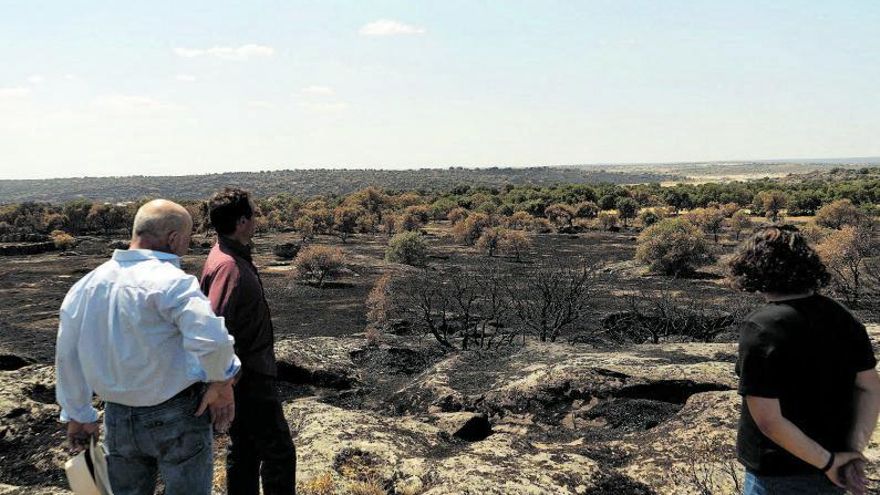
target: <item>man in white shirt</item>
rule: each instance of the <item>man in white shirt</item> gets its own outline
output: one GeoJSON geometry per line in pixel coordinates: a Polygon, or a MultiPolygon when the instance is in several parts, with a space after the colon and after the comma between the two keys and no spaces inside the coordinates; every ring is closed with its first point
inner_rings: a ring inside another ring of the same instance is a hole
{"type": "Polygon", "coordinates": [[[162,475],[167,495],[210,495],[212,480],[212,427],[227,429],[234,416],[232,382],[241,365],[233,350],[234,339],[227,332],[223,319],[214,315],[209,302],[200,290],[198,280],[179,269],[180,258],[189,248],[193,220],[180,204],[158,199],[142,206],[136,214],[130,250],[115,250],[112,259],[85,276],[70,289],[61,307],[56,353],[57,399],[62,408],[61,420],[68,423],[68,436],[75,448],[81,448],[87,439],[98,432],[98,413],[92,405],[93,392],[106,402],[104,417],[110,483],[116,495],[145,495],[154,493],[158,472],[162,475]]]}

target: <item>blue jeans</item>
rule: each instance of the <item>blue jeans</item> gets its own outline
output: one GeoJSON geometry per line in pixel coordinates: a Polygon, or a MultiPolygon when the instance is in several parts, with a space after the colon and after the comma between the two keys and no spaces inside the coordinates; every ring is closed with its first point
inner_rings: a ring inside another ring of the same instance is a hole
{"type": "Polygon", "coordinates": [[[759,476],[747,470],[744,485],[743,495],[841,495],[847,493],[842,489],[836,486],[822,473],[787,476],[759,476]]]}
{"type": "Polygon", "coordinates": [[[210,495],[212,488],[213,466],[213,454],[212,450],[213,434],[209,411],[199,417],[194,416],[201,397],[198,388],[191,388],[159,405],[146,407],[132,407],[111,403],[106,403],[104,419],[106,433],[105,442],[108,454],[108,467],[110,483],[115,495],[153,495],[157,482],[157,474],[161,474],[165,487],[165,495],[210,495]]]}

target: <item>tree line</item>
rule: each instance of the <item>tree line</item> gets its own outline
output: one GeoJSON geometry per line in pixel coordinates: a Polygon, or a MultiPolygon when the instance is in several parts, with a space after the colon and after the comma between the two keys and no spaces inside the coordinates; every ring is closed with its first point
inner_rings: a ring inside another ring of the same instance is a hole
{"type": "MultiPolygon", "coordinates": [[[[645,227],[664,216],[672,216],[697,209],[720,208],[729,216],[741,208],[746,214],[766,216],[775,221],[783,214],[794,216],[811,216],[824,206],[843,198],[872,215],[877,215],[880,202],[880,168],[867,168],[845,174],[810,175],[806,180],[784,179],[764,179],[744,182],[662,185],[655,183],[628,185],[615,184],[507,185],[496,187],[461,185],[438,192],[383,189],[371,186],[343,195],[328,194],[303,198],[286,192],[259,198],[261,230],[298,230],[306,238],[316,234],[337,234],[343,241],[352,234],[381,232],[389,234],[416,229],[430,220],[457,220],[471,214],[506,217],[516,224],[530,223],[536,231],[573,228],[578,220],[593,220],[610,230],[622,222],[624,229],[639,217],[645,227]]],[[[0,235],[16,232],[49,233],[59,229],[76,236],[88,233],[110,235],[129,227],[135,211],[145,199],[118,203],[93,202],[80,199],[61,204],[28,202],[0,206],[0,235]]],[[[205,228],[203,200],[185,200],[184,205],[192,212],[198,227],[205,228]]],[[[704,218],[707,224],[718,219],[704,218]]]]}

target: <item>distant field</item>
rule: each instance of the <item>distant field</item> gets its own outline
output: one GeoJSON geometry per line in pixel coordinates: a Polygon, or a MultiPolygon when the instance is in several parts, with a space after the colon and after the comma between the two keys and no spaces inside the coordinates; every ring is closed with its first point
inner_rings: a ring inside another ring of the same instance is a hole
{"type": "Polygon", "coordinates": [[[803,174],[811,172],[828,172],[835,168],[850,169],[856,169],[880,165],[880,157],[869,157],[867,158],[854,158],[819,160],[792,160],[770,161],[682,163],[611,165],[602,168],[610,172],[625,170],[631,171],[648,170],[656,173],[687,177],[691,183],[719,182],[755,179],[781,177],[791,174],[803,174]]]}

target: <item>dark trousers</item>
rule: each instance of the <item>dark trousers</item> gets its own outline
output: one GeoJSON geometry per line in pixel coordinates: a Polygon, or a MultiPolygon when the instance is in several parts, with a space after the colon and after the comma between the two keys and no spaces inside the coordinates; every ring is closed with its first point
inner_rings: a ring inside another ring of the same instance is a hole
{"type": "Polygon", "coordinates": [[[273,377],[250,374],[246,371],[235,387],[235,418],[229,432],[230,440],[226,463],[228,495],[258,495],[261,477],[264,495],[295,495],[296,451],[278,398],[273,377]]]}

